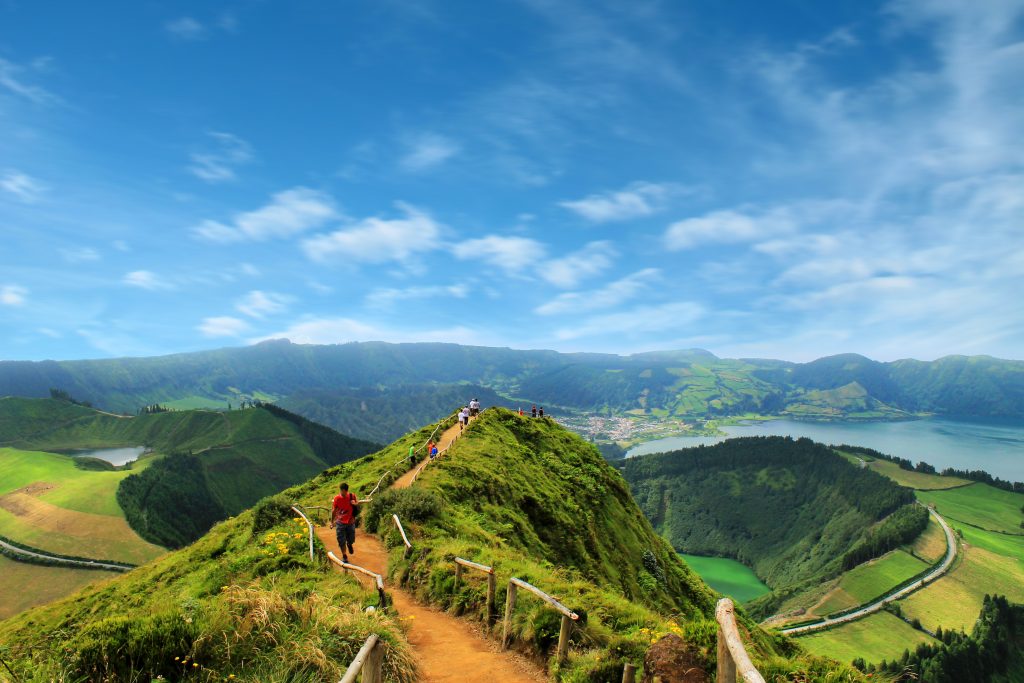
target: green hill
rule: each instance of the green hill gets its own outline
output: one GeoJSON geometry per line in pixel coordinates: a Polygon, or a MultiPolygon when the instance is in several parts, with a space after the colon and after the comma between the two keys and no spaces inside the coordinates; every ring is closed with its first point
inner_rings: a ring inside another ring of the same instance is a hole
{"type": "MultiPolygon", "coordinates": [[[[455,554],[493,565],[500,578],[497,598],[502,603],[506,578],[514,575],[546,589],[583,616],[574,632],[569,661],[549,668],[553,681],[620,681],[623,661],[639,662],[652,641],[671,632],[683,637],[697,663],[708,672],[714,669],[716,625],[712,615],[715,596],[654,531],[630,496],[625,482],[592,446],[548,420],[532,420],[498,409],[487,411],[445,457],[427,469],[413,488],[379,494],[363,513],[365,526],[377,530],[391,548],[389,581],[402,584],[420,598],[472,620],[483,617],[483,588],[467,580],[455,588],[452,559],[455,554]],[[416,546],[411,558],[404,560],[388,515],[399,513],[416,546]]],[[[181,657],[198,665],[197,680],[294,681],[335,680],[370,631],[382,633],[387,644],[385,664],[389,681],[414,681],[409,652],[400,632],[401,614],[366,616],[360,608],[374,599],[351,577],[330,572],[322,561],[311,562],[300,553],[303,541],[286,503],[293,501],[322,506],[343,479],[364,496],[383,475],[385,485],[404,470],[391,471],[413,445],[420,445],[434,430],[433,424],[399,440],[377,453],[333,468],[217,526],[191,546],[101,586],[89,588],[70,599],[0,622],[0,642],[7,644],[7,661],[27,680],[71,679],[84,675],[90,680],[154,676],[183,681],[181,657]]],[[[859,674],[833,662],[802,655],[790,641],[766,633],[742,617],[754,659],[769,680],[860,681],[859,674]]],[[[558,631],[558,620],[535,600],[521,600],[513,627],[515,646],[531,656],[545,656],[558,631]]]]}
{"type": "Polygon", "coordinates": [[[844,558],[850,566],[896,547],[888,538],[902,535],[903,528],[925,520],[917,520],[913,494],[873,471],[858,468],[828,448],[807,439],[794,440],[782,437],[754,437],[727,440],[720,444],[628,459],[621,466],[640,508],[677,550],[693,554],[731,557],[751,567],[774,592],[752,603],[751,609],[764,617],[786,596],[818,584],[845,569],[844,558]],[[874,526],[892,514],[887,525],[874,526]]]}
{"type": "Polygon", "coordinates": [[[8,397],[0,400],[0,445],[24,450],[65,451],[74,449],[143,446],[163,456],[150,462],[147,467],[121,481],[116,496],[131,526],[147,541],[175,548],[198,538],[215,522],[249,507],[258,500],[334,465],[376,450],[377,444],[350,438],[275,407],[219,412],[194,410],[163,412],[124,418],[54,399],[24,399],[8,397]]]}

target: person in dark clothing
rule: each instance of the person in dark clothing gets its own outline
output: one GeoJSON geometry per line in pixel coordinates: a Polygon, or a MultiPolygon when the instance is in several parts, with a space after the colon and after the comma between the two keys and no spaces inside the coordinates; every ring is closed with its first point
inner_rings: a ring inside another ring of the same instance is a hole
{"type": "Polygon", "coordinates": [[[355,517],[357,513],[359,501],[355,495],[349,492],[349,487],[347,483],[340,483],[340,493],[334,497],[332,505],[332,524],[335,528],[338,544],[342,554],[342,562],[348,562],[348,554],[354,554],[355,530],[355,517]]]}
{"type": "Polygon", "coordinates": [[[531,409],[531,417],[536,418],[537,416],[537,406],[533,405],[531,409]]]}
{"type": "Polygon", "coordinates": [[[540,407],[539,410],[539,417],[543,418],[544,416],[544,411],[543,407],[540,407]]]}

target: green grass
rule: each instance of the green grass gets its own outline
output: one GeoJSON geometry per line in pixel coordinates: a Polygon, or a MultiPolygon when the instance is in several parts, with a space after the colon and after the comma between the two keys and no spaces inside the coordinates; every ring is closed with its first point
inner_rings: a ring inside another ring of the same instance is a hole
{"type": "MultiPolygon", "coordinates": [[[[862,455],[859,460],[865,460],[867,468],[875,471],[893,480],[899,485],[915,489],[946,489],[969,484],[972,482],[960,478],[929,474],[913,471],[904,470],[894,463],[889,461],[878,459],[869,459],[862,455]]],[[[858,455],[840,451],[836,451],[855,464],[859,464],[858,455]]]]}
{"type": "Polygon", "coordinates": [[[97,471],[78,469],[70,456],[34,451],[25,451],[9,448],[0,448],[0,496],[32,484],[42,482],[55,485],[55,488],[40,495],[40,499],[66,509],[123,517],[123,513],[116,501],[115,492],[121,480],[132,473],[131,471],[97,471]]]}
{"type": "Polygon", "coordinates": [[[728,558],[709,557],[679,554],[684,560],[710,587],[740,603],[749,601],[770,592],[770,588],[758,579],[751,569],[739,562],[728,558]]]}
{"type": "MultiPolygon", "coordinates": [[[[173,410],[186,410],[199,409],[224,410],[228,408],[229,399],[215,399],[203,396],[189,396],[171,401],[160,402],[160,405],[173,410]]],[[[237,405],[237,399],[232,402],[237,405]]]]}
{"type": "MultiPolygon", "coordinates": [[[[949,573],[930,585],[900,601],[904,614],[910,618],[919,618],[926,628],[933,630],[937,627],[970,630],[979,614],[985,594],[1003,594],[1012,602],[1024,603],[1024,562],[1021,558],[998,554],[989,548],[998,547],[1007,540],[1001,535],[983,531],[964,529],[965,539],[970,539],[960,558],[949,573]],[[978,545],[970,545],[972,540],[978,545]]],[[[1020,552],[1021,548],[1017,546],[1015,551],[1020,552]]]]}
{"type": "Polygon", "coordinates": [[[913,650],[919,643],[933,643],[937,641],[921,631],[915,630],[908,624],[893,615],[883,611],[829,630],[798,637],[797,642],[815,654],[828,657],[847,663],[858,657],[862,657],[869,662],[878,662],[883,659],[890,660],[899,658],[905,649],[913,650]]]}
{"type": "Polygon", "coordinates": [[[909,547],[913,554],[927,562],[933,564],[943,558],[947,549],[947,539],[941,525],[929,514],[928,524],[923,532],[909,547]]]}
{"type": "Polygon", "coordinates": [[[1021,510],[1024,505],[1024,495],[995,488],[983,483],[976,483],[966,487],[945,491],[918,491],[916,494],[919,500],[929,504],[934,504],[938,512],[947,519],[981,527],[985,529],[1016,534],[1024,534],[1021,524],[1024,519],[1024,514],[1021,510]]]}
{"type": "Polygon", "coordinates": [[[0,620],[6,619],[27,609],[60,599],[75,592],[84,586],[119,576],[119,573],[85,569],[46,566],[15,561],[0,555],[0,575],[3,579],[0,583],[0,620]]]}
{"type": "Polygon", "coordinates": [[[837,591],[813,611],[817,614],[825,615],[862,604],[880,596],[890,589],[926,569],[929,565],[903,550],[894,550],[879,558],[858,566],[844,574],[840,580],[837,591]]]}

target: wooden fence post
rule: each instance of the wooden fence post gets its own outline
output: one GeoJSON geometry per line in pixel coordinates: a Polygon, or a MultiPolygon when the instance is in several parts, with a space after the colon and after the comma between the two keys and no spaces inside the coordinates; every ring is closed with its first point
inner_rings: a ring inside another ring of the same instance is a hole
{"type": "Polygon", "coordinates": [[[461,579],[462,569],[462,565],[456,563],[455,574],[455,589],[457,592],[461,579]]]}
{"type": "Polygon", "coordinates": [[[736,683],[736,668],[731,656],[723,629],[719,625],[717,637],[717,670],[716,683],[736,683]]]}
{"type": "Polygon", "coordinates": [[[383,683],[382,666],[383,662],[384,648],[383,644],[379,640],[370,652],[363,666],[362,671],[361,683],[383,683]]]}
{"type": "Polygon", "coordinates": [[[497,619],[496,602],[496,578],[493,571],[487,575],[487,602],[486,606],[487,612],[487,622],[489,627],[494,625],[497,619]]]}
{"type": "Polygon", "coordinates": [[[502,642],[502,649],[507,649],[511,635],[511,618],[515,606],[516,598],[517,586],[510,581],[508,587],[506,605],[504,618],[502,642]]]}
{"type": "Polygon", "coordinates": [[[626,663],[624,667],[623,675],[622,679],[622,683],[635,683],[635,679],[636,669],[635,665],[626,663]]]}
{"type": "Polygon", "coordinates": [[[564,662],[567,656],[569,644],[569,639],[572,620],[568,615],[563,614],[561,618],[561,622],[559,638],[557,649],[557,661],[560,663],[564,662]]]}

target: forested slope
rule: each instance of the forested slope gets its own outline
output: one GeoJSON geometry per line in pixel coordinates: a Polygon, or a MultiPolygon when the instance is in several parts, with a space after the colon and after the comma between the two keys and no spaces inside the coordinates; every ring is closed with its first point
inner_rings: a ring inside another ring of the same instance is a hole
{"type": "Polygon", "coordinates": [[[729,440],[716,445],[628,459],[622,464],[623,472],[641,509],[677,550],[700,555],[718,555],[737,559],[751,567],[774,591],[759,602],[770,605],[781,596],[840,572],[847,554],[860,547],[860,557],[872,554],[863,550],[882,547],[869,530],[882,519],[915,501],[912,493],[873,471],[856,467],[830,449],[807,439],[794,440],[782,437],[753,437],[729,440]]]}

